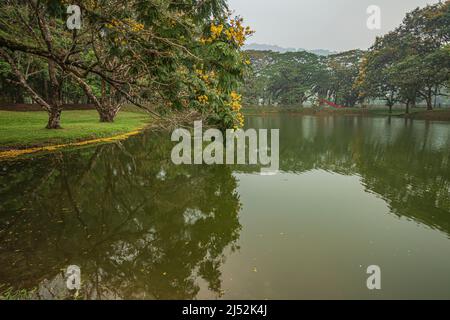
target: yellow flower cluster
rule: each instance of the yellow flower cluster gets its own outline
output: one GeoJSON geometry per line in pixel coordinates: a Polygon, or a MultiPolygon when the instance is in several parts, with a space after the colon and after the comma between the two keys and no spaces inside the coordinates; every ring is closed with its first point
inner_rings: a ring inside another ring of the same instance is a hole
{"type": "Polygon", "coordinates": [[[224,26],[222,24],[218,25],[211,24],[210,30],[211,32],[211,38],[214,40],[218,38],[221,35],[224,28],[224,26]]]}
{"type": "MultiPolygon", "coordinates": [[[[83,4],[85,7],[91,10],[93,10],[99,7],[97,6],[99,5],[97,0],[85,0],[83,4]]],[[[74,1],[68,1],[72,3],[74,1]]]]}
{"type": "Polygon", "coordinates": [[[115,19],[114,19],[105,25],[106,28],[111,29],[115,28],[118,29],[122,29],[122,31],[126,30],[126,29],[131,31],[137,33],[143,30],[144,29],[144,25],[135,21],[131,19],[124,19],[123,21],[115,19]]]}
{"type": "Polygon", "coordinates": [[[241,102],[242,96],[237,93],[234,90],[231,94],[231,104],[230,104],[233,111],[239,112],[241,108],[241,102]]]}
{"type": "Polygon", "coordinates": [[[117,27],[118,27],[122,24],[120,20],[114,19],[113,18],[110,22],[105,25],[106,28],[111,29],[117,27]]]}
{"type": "Polygon", "coordinates": [[[200,69],[197,69],[196,72],[197,76],[205,82],[208,83],[215,77],[215,75],[214,71],[207,73],[204,71],[200,69]]]}
{"type": "Polygon", "coordinates": [[[208,103],[209,99],[208,96],[204,95],[202,95],[197,98],[197,99],[201,104],[205,104],[208,103]]]}
{"type": "Polygon", "coordinates": [[[143,30],[144,30],[144,24],[140,23],[137,22],[131,19],[125,19],[124,22],[130,27],[131,31],[137,33],[143,30]]]}
{"type": "Polygon", "coordinates": [[[200,41],[202,44],[211,43],[217,39],[224,33],[227,39],[227,40],[236,43],[240,48],[244,45],[246,38],[254,33],[250,27],[243,27],[243,18],[238,19],[234,19],[230,20],[230,27],[226,28],[223,24],[215,25],[217,24],[212,23],[210,27],[211,36],[208,38],[201,37],[200,41]]]}
{"type": "Polygon", "coordinates": [[[212,22],[210,28],[211,36],[208,38],[201,37],[200,41],[202,44],[211,43],[218,38],[219,38],[223,31],[224,27],[222,24],[216,25],[213,23],[212,22]]]}
{"type": "Polygon", "coordinates": [[[360,88],[359,97],[362,98],[366,95],[364,88],[364,84],[366,80],[367,76],[368,68],[368,61],[366,57],[365,56],[362,60],[358,76],[353,85],[354,90],[355,89],[360,88]]]}
{"type": "Polygon", "coordinates": [[[236,129],[240,127],[243,127],[244,123],[244,117],[242,113],[240,111],[242,107],[242,102],[241,104],[242,98],[242,96],[237,93],[238,92],[232,91],[230,97],[231,95],[231,101],[230,105],[232,110],[237,113],[236,116],[236,120],[237,118],[238,125],[235,126],[235,130],[236,129]]]}
{"type": "Polygon", "coordinates": [[[242,128],[244,125],[244,117],[242,113],[238,113],[237,116],[237,120],[239,123],[239,125],[235,127],[242,128]]]}
{"type": "Polygon", "coordinates": [[[243,26],[243,19],[242,18],[238,19],[234,19],[230,21],[231,27],[224,31],[227,38],[229,41],[233,41],[240,47],[244,45],[245,43],[246,38],[254,33],[248,26],[246,27],[243,26]]]}

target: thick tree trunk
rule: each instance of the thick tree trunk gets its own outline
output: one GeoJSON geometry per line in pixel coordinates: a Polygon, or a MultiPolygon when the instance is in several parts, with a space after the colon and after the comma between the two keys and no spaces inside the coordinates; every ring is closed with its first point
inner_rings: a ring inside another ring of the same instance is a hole
{"type": "Polygon", "coordinates": [[[427,106],[427,110],[429,111],[433,110],[433,108],[432,97],[427,97],[426,100],[427,106]]]}
{"type": "Polygon", "coordinates": [[[432,87],[428,87],[426,92],[424,96],[427,104],[427,110],[429,111],[433,110],[432,91],[432,87]]]}
{"type": "Polygon", "coordinates": [[[59,108],[55,108],[48,112],[49,116],[48,125],[47,123],[46,129],[61,129],[60,122],[61,114],[62,110],[59,108]]]}
{"type": "Polygon", "coordinates": [[[410,101],[407,101],[406,106],[406,108],[405,113],[408,114],[410,113],[410,101]]]}
{"type": "Polygon", "coordinates": [[[440,89],[439,91],[439,86],[436,86],[433,94],[433,108],[436,109],[437,105],[437,100],[439,93],[440,89]]]}
{"type": "Polygon", "coordinates": [[[62,109],[62,83],[58,77],[56,64],[52,60],[48,59],[48,69],[50,81],[48,96],[48,100],[50,101],[49,118],[48,123],[46,127],[48,129],[61,129],[60,122],[61,115],[62,109]]]}
{"type": "Polygon", "coordinates": [[[113,108],[108,108],[104,109],[98,110],[100,117],[100,122],[103,122],[110,123],[114,122],[115,117],[117,113],[117,111],[113,108]]]}

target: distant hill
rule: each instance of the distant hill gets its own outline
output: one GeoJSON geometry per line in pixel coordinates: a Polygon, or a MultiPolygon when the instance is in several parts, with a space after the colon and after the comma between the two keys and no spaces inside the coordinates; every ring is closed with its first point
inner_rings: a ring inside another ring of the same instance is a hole
{"type": "Polygon", "coordinates": [[[307,50],[300,48],[285,48],[275,45],[259,44],[253,43],[244,46],[244,50],[266,51],[270,51],[282,53],[291,52],[305,51],[313,53],[318,55],[325,56],[336,53],[328,50],[321,49],[311,50],[307,50]]]}

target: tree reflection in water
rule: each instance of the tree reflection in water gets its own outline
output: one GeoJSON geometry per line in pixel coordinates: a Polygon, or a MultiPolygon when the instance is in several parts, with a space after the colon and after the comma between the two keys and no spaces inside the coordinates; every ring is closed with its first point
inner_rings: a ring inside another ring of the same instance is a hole
{"type": "MultiPolygon", "coordinates": [[[[221,269],[229,252],[236,250],[241,231],[238,215],[241,209],[235,173],[260,173],[260,169],[253,166],[174,166],[170,160],[172,144],[169,136],[152,133],[133,138],[123,143],[49,155],[42,158],[0,164],[0,284],[17,288],[40,287],[40,296],[49,298],[48,287],[59,297],[64,286],[61,270],[73,263],[81,267],[84,298],[123,298],[188,299],[197,297],[202,283],[207,282],[209,297],[222,295],[221,269]]],[[[323,170],[344,175],[358,176],[366,192],[374,194],[386,202],[390,213],[413,220],[450,236],[450,132],[448,124],[383,118],[345,117],[308,117],[276,115],[267,117],[249,117],[247,125],[254,128],[280,129],[280,173],[302,174],[309,171],[323,170]]],[[[260,220],[252,219],[250,224],[260,227],[260,220]]],[[[322,237],[321,231],[323,226],[319,224],[317,236],[322,237]]],[[[301,203],[296,202],[297,210],[301,212],[301,203]]],[[[240,179],[246,179],[246,175],[239,175],[240,179]]],[[[274,192],[273,197],[283,196],[274,192]]]]}
{"type": "MultiPolygon", "coordinates": [[[[368,192],[373,193],[385,200],[394,214],[415,220],[426,225],[444,232],[450,237],[450,131],[448,123],[433,123],[422,121],[414,121],[397,118],[354,117],[350,116],[332,117],[320,117],[288,115],[279,115],[271,117],[249,117],[247,126],[259,128],[280,128],[280,171],[299,174],[318,169],[345,175],[357,175],[368,192]]],[[[243,172],[258,172],[258,168],[247,167],[238,168],[243,172]]]]}
{"type": "Polygon", "coordinates": [[[175,166],[170,162],[171,141],[164,135],[157,137],[153,134],[151,138],[146,134],[121,144],[107,145],[66,153],[59,153],[29,161],[2,163],[0,218],[0,283],[15,288],[28,288],[39,287],[40,298],[61,298],[63,283],[61,274],[68,265],[75,264],[81,267],[83,286],[82,297],[92,299],[110,298],[189,299],[195,298],[199,290],[198,279],[203,278],[214,295],[221,296],[220,267],[224,260],[224,250],[234,251],[241,227],[238,218],[240,207],[239,198],[235,190],[237,185],[230,168],[219,166],[175,166]]]}

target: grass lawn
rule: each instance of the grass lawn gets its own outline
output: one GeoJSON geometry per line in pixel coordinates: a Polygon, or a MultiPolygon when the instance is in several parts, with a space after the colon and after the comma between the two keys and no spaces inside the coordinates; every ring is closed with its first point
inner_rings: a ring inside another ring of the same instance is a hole
{"type": "Polygon", "coordinates": [[[125,133],[139,129],[145,126],[149,122],[150,118],[147,114],[123,111],[118,114],[114,123],[100,123],[98,113],[94,110],[84,110],[80,111],[63,111],[61,119],[61,125],[64,129],[56,130],[49,130],[45,128],[48,118],[47,113],[43,111],[27,112],[0,111],[0,149],[6,149],[13,148],[59,144],[74,142],[92,139],[109,137],[125,133]]]}

